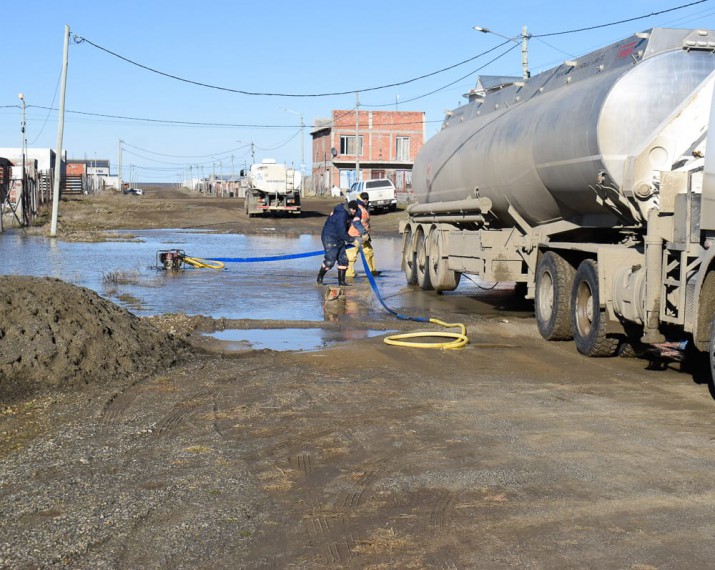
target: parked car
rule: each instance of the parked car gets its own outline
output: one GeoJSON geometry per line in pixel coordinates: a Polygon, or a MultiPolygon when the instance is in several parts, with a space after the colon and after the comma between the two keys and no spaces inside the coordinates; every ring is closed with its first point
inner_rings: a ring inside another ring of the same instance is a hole
{"type": "Polygon", "coordinates": [[[143,189],[139,188],[125,188],[123,191],[124,194],[141,195],[143,195],[143,189]]]}
{"type": "Polygon", "coordinates": [[[370,211],[379,210],[394,211],[397,207],[396,190],[392,181],[388,179],[383,178],[356,182],[352,184],[347,195],[347,201],[358,199],[361,192],[367,192],[369,196],[369,202],[368,206],[370,211]]]}

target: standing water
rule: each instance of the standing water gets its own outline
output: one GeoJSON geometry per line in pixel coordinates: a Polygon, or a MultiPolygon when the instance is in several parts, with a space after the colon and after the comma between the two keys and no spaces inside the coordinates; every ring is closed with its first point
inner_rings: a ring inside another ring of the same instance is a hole
{"type": "MultiPolygon", "coordinates": [[[[84,243],[24,235],[20,230],[0,234],[0,274],[48,276],[91,289],[140,316],[174,313],[232,319],[324,320],[323,302],[324,288],[314,284],[322,259],[322,245],[318,236],[302,235],[296,237],[206,233],[178,230],[144,230],[117,233],[117,238],[131,240],[84,243]],[[203,258],[256,258],[320,252],[315,256],[279,261],[227,263],[224,270],[186,268],[176,272],[155,269],[157,250],[182,249],[187,256],[203,258]]],[[[398,292],[404,287],[404,278],[400,270],[400,238],[374,239],[377,266],[383,273],[377,280],[383,297],[397,303],[398,292]]],[[[371,293],[364,275],[355,279],[355,284],[362,284],[353,295],[352,311],[361,319],[384,318],[384,311],[371,293]]],[[[337,274],[334,268],[325,278],[325,284],[336,284],[337,274]]],[[[359,258],[358,276],[364,272],[359,258]]]]}

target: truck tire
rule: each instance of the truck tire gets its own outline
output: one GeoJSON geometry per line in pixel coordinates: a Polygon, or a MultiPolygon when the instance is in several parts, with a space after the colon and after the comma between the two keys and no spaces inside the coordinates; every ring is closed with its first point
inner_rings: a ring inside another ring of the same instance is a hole
{"type": "Polygon", "coordinates": [[[448,266],[448,261],[444,254],[444,237],[442,232],[435,227],[430,231],[428,239],[429,263],[428,267],[431,286],[438,292],[455,290],[459,283],[461,277],[461,273],[450,270],[448,266]]]}
{"type": "Polygon", "coordinates": [[[540,259],[537,265],[536,276],[535,311],[537,327],[542,337],[546,340],[560,341],[573,339],[573,335],[571,323],[571,293],[573,286],[575,270],[564,258],[552,251],[547,251],[540,259]]]}
{"type": "Polygon", "coordinates": [[[597,263],[593,260],[587,259],[580,264],[575,274],[571,297],[572,331],[577,350],[582,354],[592,357],[614,356],[620,339],[606,336],[606,317],[605,310],[600,310],[600,295],[597,263]]]}
{"type": "Polygon", "coordinates": [[[416,231],[416,263],[415,263],[417,278],[417,284],[424,290],[432,290],[433,288],[430,280],[429,267],[429,243],[425,235],[424,228],[420,226],[416,231]]]}
{"type": "Polygon", "coordinates": [[[414,235],[412,230],[412,226],[408,226],[403,235],[402,266],[405,275],[406,281],[408,285],[413,285],[417,283],[416,262],[416,256],[414,250],[414,235]]]}

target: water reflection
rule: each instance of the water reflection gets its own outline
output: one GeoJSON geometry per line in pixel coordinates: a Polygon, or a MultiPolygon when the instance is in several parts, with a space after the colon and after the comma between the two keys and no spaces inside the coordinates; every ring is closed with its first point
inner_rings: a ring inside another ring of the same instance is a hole
{"type": "Polygon", "coordinates": [[[362,329],[328,330],[319,328],[299,329],[252,329],[242,330],[232,329],[211,333],[210,336],[222,342],[223,349],[228,352],[239,352],[245,350],[256,349],[291,350],[306,351],[317,350],[342,341],[366,339],[379,335],[388,334],[388,332],[362,329]]]}

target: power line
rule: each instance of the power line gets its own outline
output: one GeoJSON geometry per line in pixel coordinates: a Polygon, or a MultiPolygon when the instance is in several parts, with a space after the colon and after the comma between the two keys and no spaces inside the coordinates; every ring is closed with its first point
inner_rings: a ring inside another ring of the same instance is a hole
{"type": "MultiPolygon", "coordinates": [[[[515,44],[500,55],[464,76],[459,78],[452,82],[437,89],[419,96],[402,101],[402,103],[408,103],[428,96],[443,90],[475,74],[496,61],[510,52],[520,46],[515,44]]],[[[381,107],[392,106],[394,103],[389,104],[373,105],[365,105],[365,107],[381,107]]],[[[425,123],[434,122],[442,122],[441,120],[439,121],[424,121],[425,123]]],[[[394,122],[392,126],[395,126],[394,122]]]]}
{"type": "Polygon", "coordinates": [[[640,16],[626,19],[614,22],[577,29],[565,31],[534,35],[530,35],[531,38],[542,38],[594,30],[643,19],[671,12],[707,2],[711,0],[698,0],[693,2],[686,4],[640,16]]]}
{"type": "MultiPolygon", "coordinates": [[[[69,114],[74,114],[104,118],[153,123],[184,126],[199,127],[232,128],[251,128],[282,129],[293,129],[300,128],[300,125],[293,124],[289,125],[247,124],[228,123],[206,122],[196,122],[179,120],[163,119],[159,119],[97,113],[80,111],[66,110],[65,112],[69,114]]],[[[27,108],[33,107],[40,109],[48,109],[52,111],[57,111],[57,108],[47,107],[36,105],[27,105],[27,108]]],[[[413,122],[395,122],[394,125],[413,124],[413,122]]],[[[16,105],[7,107],[20,107],[16,105]]],[[[345,115],[350,114],[347,111],[345,115]]]]}
{"type": "MultiPolygon", "coordinates": [[[[223,123],[207,122],[198,122],[174,120],[169,120],[140,117],[136,117],[96,113],[79,111],[66,110],[67,113],[105,118],[147,122],[154,123],[160,123],[181,125],[190,126],[215,127],[248,128],[297,128],[295,124],[288,125],[248,124],[223,123]]],[[[57,111],[57,108],[47,107],[36,105],[32,105],[32,107],[57,111]]],[[[26,107],[31,107],[31,104],[26,107]]]]}
{"type": "Polygon", "coordinates": [[[184,78],[155,69],[137,62],[101,46],[81,36],[75,35],[73,39],[76,44],[86,43],[117,58],[150,72],[183,82],[211,89],[251,96],[269,96],[292,97],[321,97],[345,95],[357,92],[367,92],[405,85],[423,79],[439,74],[470,62],[485,55],[507,43],[508,41],[468,59],[433,72],[403,81],[380,86],[357,89],[352,89],[348,91],[308,94],[257,92],[243,90],[213,85],[184,78]]]}
{"type": "Polygon", "coordinates": [[[129,143],[123,140],[121,145],[130,147],[147,153],[170,158],[204,158],[213,157],[221,155],[227,155],[230,153],[238,151],[245,148],[251,145],[243,145],[239,147],[232,149],[215,153],[204,155],[175,155],[165,154],[153,151],[136,146],[129,143]]]}

